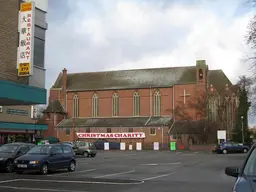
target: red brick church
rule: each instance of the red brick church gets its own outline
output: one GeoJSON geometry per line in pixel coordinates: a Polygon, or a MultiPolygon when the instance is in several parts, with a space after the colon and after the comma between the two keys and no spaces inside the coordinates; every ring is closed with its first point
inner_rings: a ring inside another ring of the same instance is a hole
{"type": "MultiPolygon", "coordinates": [[[[61,141],[88,140],[95,140],[100,138],[104,138],[109,141],[118,141],[128,143],[142,142],[143,148],[152,148],[152,142],[160,142],[160,147],[168,147],[170,140],[175,140],[186,147],[193,144],[212,143],[216,141],[216,130],[223,129],[231,133],[235,119],[235,113],[237,105],[237,93],[235,88],[222,70],[209,70],[204,60],[198,60],[195,66],[140,69],[98,72],[70,73],[65,69],[60,73],[50,91],[49,104],[44,113],[44,119],[49,125],[49,130],[44,134],[58,137],[61,141]]],[[[232,138],[231,134],[227,137],[232,138]]]]}

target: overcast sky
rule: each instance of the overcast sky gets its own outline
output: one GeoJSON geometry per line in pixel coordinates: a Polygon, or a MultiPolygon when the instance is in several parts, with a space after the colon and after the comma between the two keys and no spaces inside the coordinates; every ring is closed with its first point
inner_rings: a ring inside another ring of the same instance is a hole
{"type": "Polygon", "coordinates": [[[235,83],[238,76],[246,72],[249,67],[243,62],[249,50],[245,42],[245,37],[248,23],[252,15],[252,10],[250,5],[246,3],[248,0],[49,0],[48,18],[49,28],[47,32],[46,46],[47,88],[50,88],[61,70],[66,67],[69,72],[85,72],[103,70],[123,69],[157,67],[167,67],[189,65],[195,65],[196,59],[205,59],[211,69],[223,69],[229,78],[235,83]]]}

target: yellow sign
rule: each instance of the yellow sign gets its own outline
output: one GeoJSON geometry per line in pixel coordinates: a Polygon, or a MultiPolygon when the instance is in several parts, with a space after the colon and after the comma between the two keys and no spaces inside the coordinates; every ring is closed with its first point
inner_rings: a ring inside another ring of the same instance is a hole
{"type": "Polygon", "coordinates": [[[18,67],[18,76],[30,76],[30,63],[20,63],[18,67]]]}
{"type": "Polygon", "coordinates": [[[19,11],[23,12],[32,11],[32,6],[33,8],[32,3],[33,2],[25,2],[27,3],[22,3],[21,6],[21,10],[19,11]]]}

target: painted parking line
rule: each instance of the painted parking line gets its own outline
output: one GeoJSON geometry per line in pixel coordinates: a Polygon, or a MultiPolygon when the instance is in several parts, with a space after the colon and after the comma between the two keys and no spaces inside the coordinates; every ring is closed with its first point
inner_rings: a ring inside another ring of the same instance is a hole
{"type": "Polygon", "coordinates": [[[133,171],[122,172],[110,174],[98,176],[93,178],[101,178],[114,176],[126,174],[130,173],[135,172],[135,170],[131,170],[133,171]]]}
{"type": "Polygon", "coordinates": [[[164,165],[162,166],[167,165],[179,165],[182,163],[180,162],[172,162],[168,163],[153,163],[145,164],[141,164],[139,165],[151,166],[164,165]]]}
{"type": "Polygon", "coordinates": [[[0,184],[4,183],[8,183],[13,182],[20,181],[20,179],[13,179],[11,180],[6,180],[0,181],[0,184]]]}
{"type": "Polygon", "coordinates": [[[155,179],[169,176],[174,174],[176,173],[170,173],[168,174],[160,175],[152,177],[150,177],[142,179],[144,181],[152,180],[155,179]]]}
{"type": "Polygon", "coordinates": [[[83,181],[75,180],[77,181],[63,180],[56,180],[50,179],[52,180],[36,179],[19,179],[19,181],[23,181],[32,183],[35,182],[39,182],[43,183],[41,182],[56,183],[65,183],[82,184],[99,184],[116,185],[131,185],[142,184],[145,182],[142,180],[137,180],[133,182],[128,183],[126,182],[119,182],[103,181],[97,181],[91,180],[93,181],[87,180],[88,181],[83,181]]]}
{"type": "Polygon", "coordinates": [[[58,174],[46,175],[49,176],[59,176],[72,174],[76,174],[88,172],[94,171],[97,169],[87,169],[89,170],[85,170],[72,172],[58,173],[60,174],[56,173],[58,174]]]}
{"type": "Polygon", "coordinates": [[[45,191],[54,192],[88,192],[90,191],[86,191],[82,190],[84,191],[69,190],[55,189],[39,188],[24,187],[20,187],[6,186],[0,186],[0,188],[7,189],[12,189],[22,191],[20,190],[29,191],[43,191],[47,192],[45,191]]]}

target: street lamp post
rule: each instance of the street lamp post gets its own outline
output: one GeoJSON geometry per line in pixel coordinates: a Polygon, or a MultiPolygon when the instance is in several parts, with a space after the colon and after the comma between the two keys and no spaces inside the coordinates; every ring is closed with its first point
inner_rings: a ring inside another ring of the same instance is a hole
{"type": "Polygon", "coordinates": [[[242,128],[241,126],[242,134],[242,142],[244,145],[244,131],[243,120],[243,116],[241,116],[241,124],[242,128]]]}

